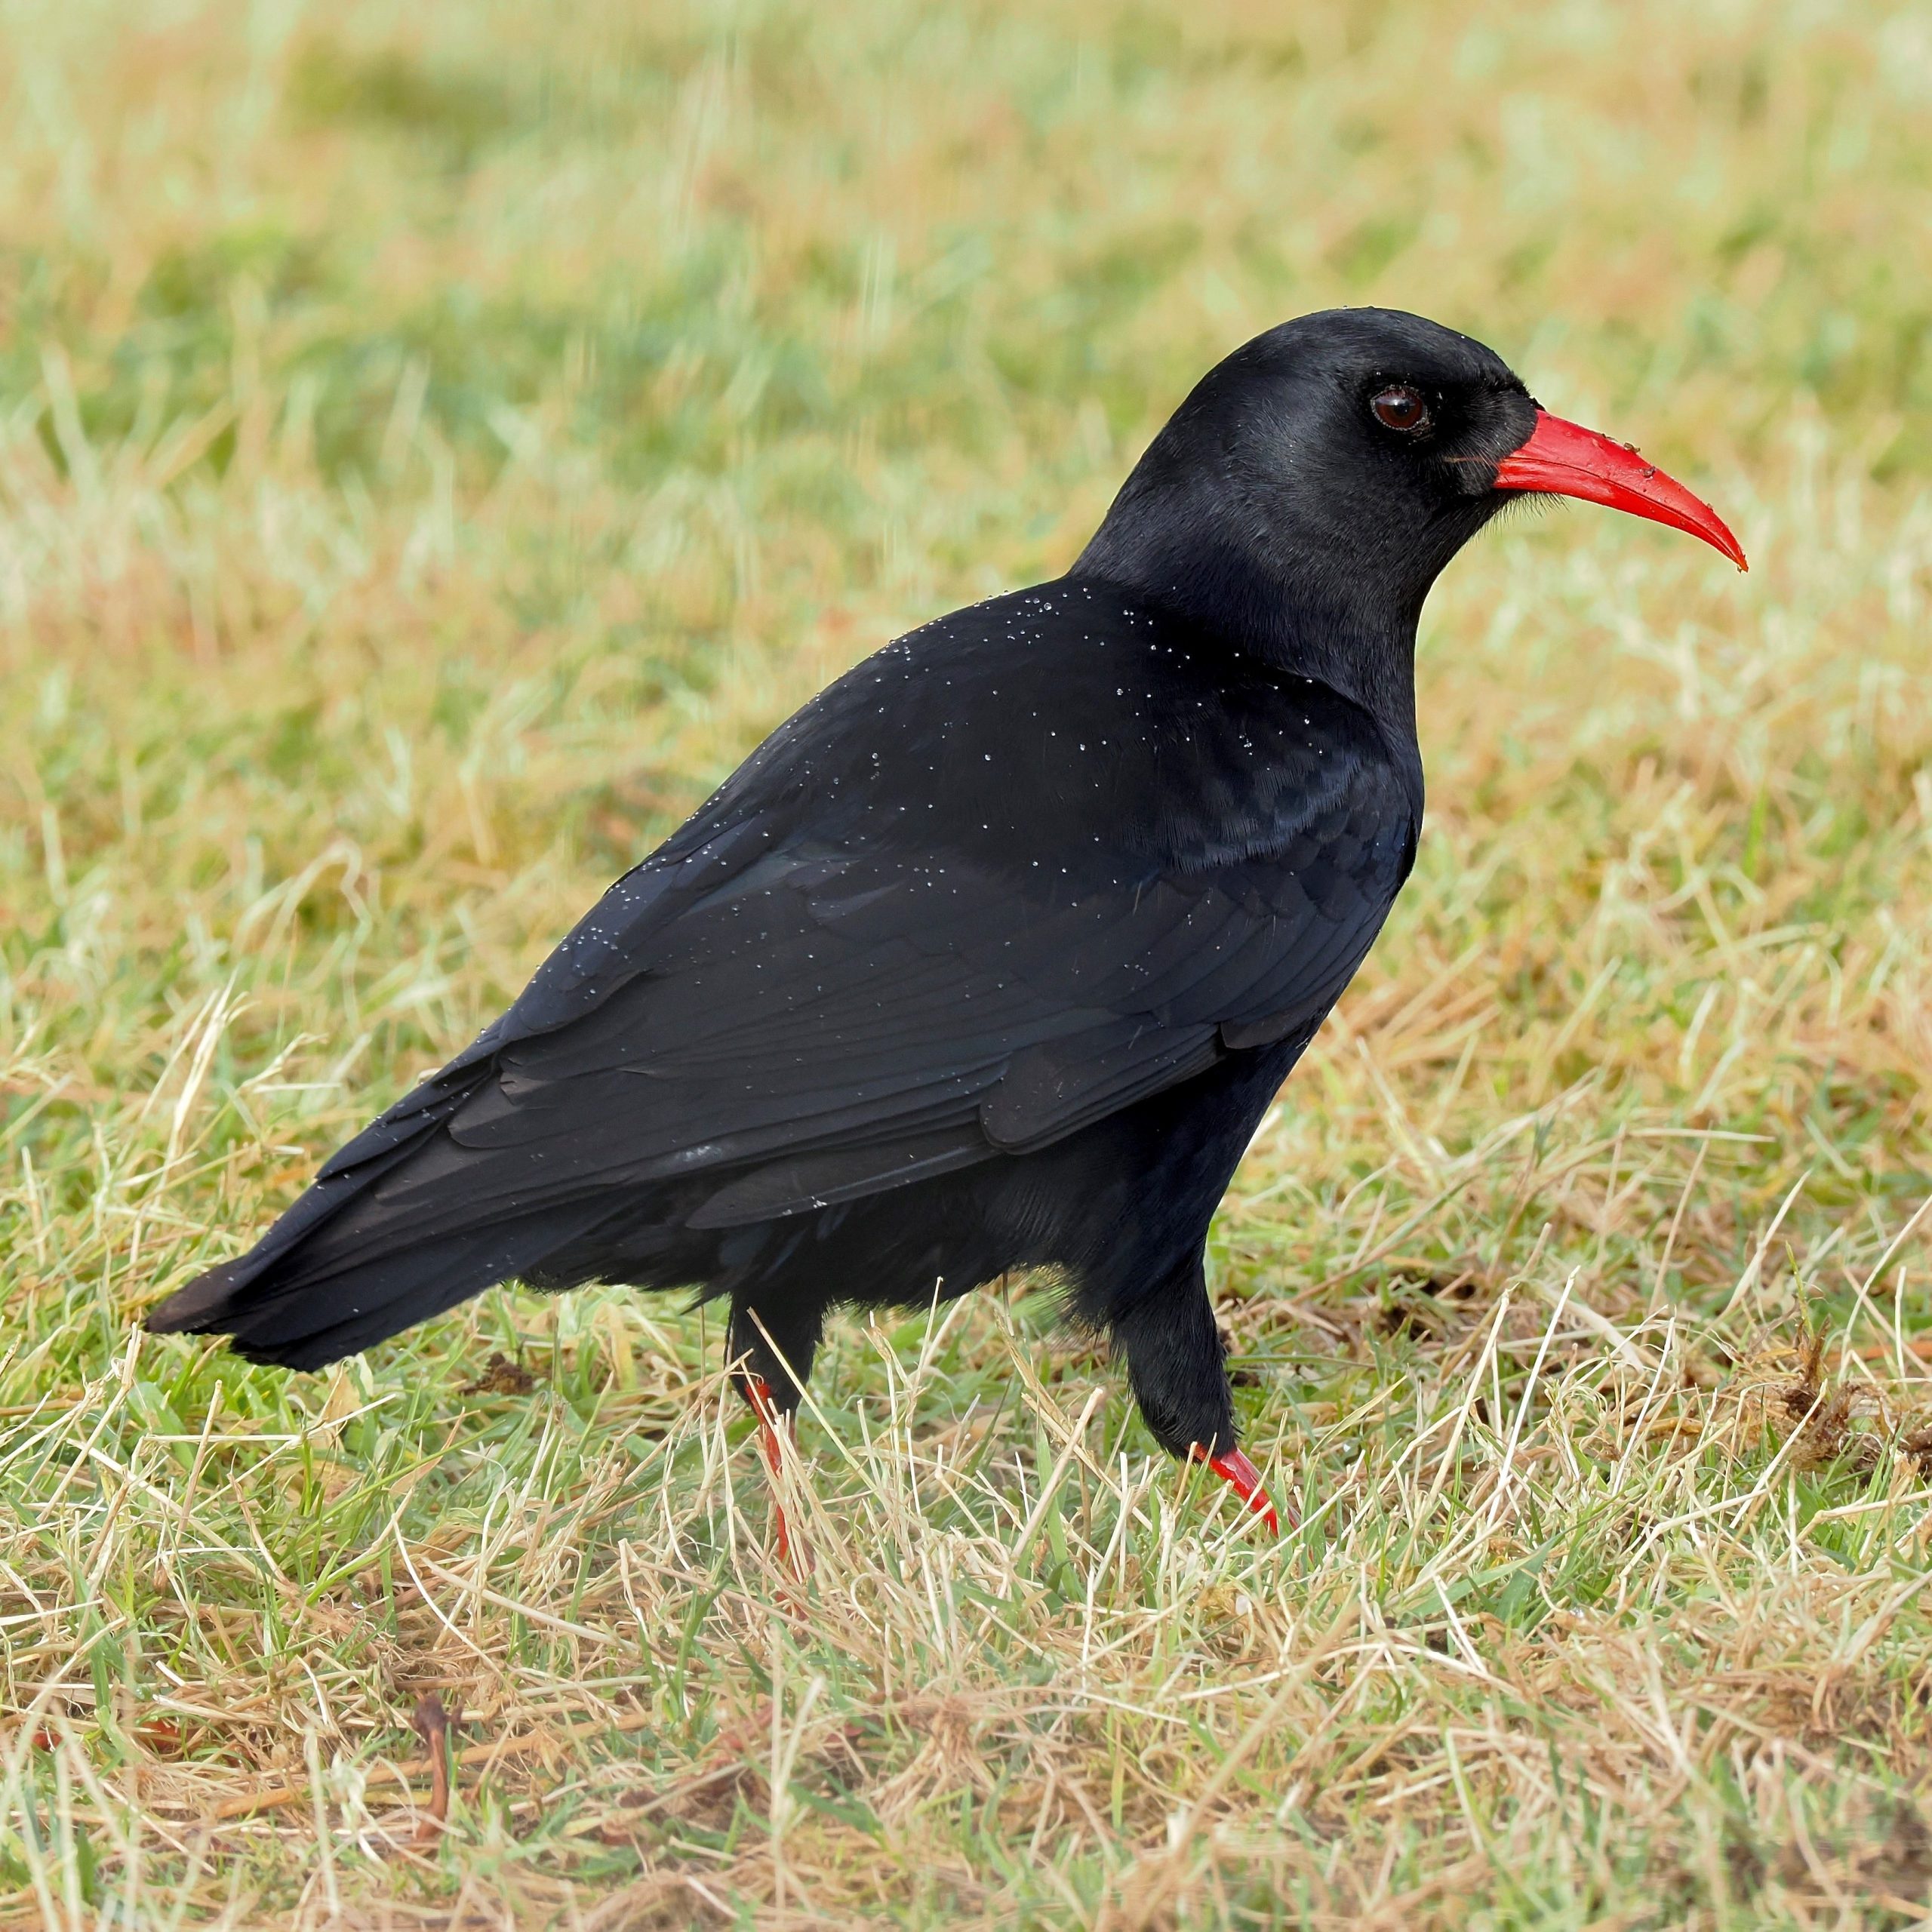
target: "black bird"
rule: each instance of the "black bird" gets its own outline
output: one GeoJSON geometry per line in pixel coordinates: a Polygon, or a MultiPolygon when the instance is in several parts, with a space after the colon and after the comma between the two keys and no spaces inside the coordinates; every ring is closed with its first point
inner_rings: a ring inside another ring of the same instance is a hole
{"type": "Polygon", "coordinates": [[[1580,496],[1696,533],[1743,568],[1743,552],[1713,511],[1624,446],[1547,414],[1487,347],[1414,315],[1363,309],[1306,315],[1258,336],[1208,374],[1155,438],[1067,574],[936,620],[863,660],[780,727],[674,836],[617,883],[475,1042],[343,1147],[256,1247],[162,1302],[151,1328],[226,1334],[248,1360],[312,1369],[375,1343],[508,1278],[553,1290],[603,1280],[729,1299],[731,1356],[774,1454],[834,1305],[924,1306],[1021,1268],[1059,1270],[1074,1318],[1109,1334],[1152,1435],[1173,1454],[1204,1457],[1272,1524],[1260,1478],[1241,1452],[1202,1263],[1209,1221],[1266,1107],[1364,957],[1412,865],[1424,802],[1412,673],[1419,611],[1438,573],[1518,492],[1580,496]]]}

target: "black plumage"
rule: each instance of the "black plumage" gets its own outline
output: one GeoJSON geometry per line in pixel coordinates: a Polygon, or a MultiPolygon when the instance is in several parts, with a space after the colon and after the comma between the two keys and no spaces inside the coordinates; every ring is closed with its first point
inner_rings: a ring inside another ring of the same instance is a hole
{"type": "Polygon", "coordinates": [[[555,1289],[601,1279],[729,1297],[732,1350],[789,1410],[831,1306],[928,1303],[1020,1268],[1062,1270],[1075,1315],[1112,1334],[1152,1434],[1172,1452],[1232,1453],[1235,1425],[1201,1264],[1210,1218],[1266,1106],[1367,952],[1412,863],[1423,805],[1411,668],[1418,614],[1433,578],[1507,499],[1497,466],[1532,436],[1539,412],[1508,368],[1481,345],[1411,315],[1353,310],[1303,318],[1257,338],[1210,373],[1153,443],[1066,577],[945,616],[865,660],[780,728],[674,837],[615,884],[476,1041],[341,1149],[257,1246],[162,1303],[150,1326],[228,1334],[248,1359],[309,1369],[370,1345],[509,1277],[555,1289]]]}

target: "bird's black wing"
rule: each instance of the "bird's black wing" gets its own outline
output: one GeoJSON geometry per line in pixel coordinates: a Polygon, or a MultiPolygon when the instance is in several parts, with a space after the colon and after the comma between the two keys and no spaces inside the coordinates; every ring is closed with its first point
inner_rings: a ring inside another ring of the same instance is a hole
{"type": "MultiPolygon", "coordinates": [[[[934,749],[923,786],[854,751],[838,720],[863,716],[846,691],[844,714],[801,714],[789,752],[782,732],[674,841],[614,887],[474,1047],[334,1157],[325,1177],[345,1176],[407,1136],[418,1149],[378,1186],[417,1238],[585,1195],[677,1181],[693,1225],[719,1226],[785,1214],[1053,1141],[1205,1069],[1223,1054],[1312,1029],[1352,975],[1386,915],[1414,851],[1414,801],[1372,738],[1321,695],[1291,699],[1271,738],[1236,715],[1233,753],[1200,742],[1238,709],[1223,696],[1189,731],[1150,734],[1130,718],[1089,783],[1074,746],[1013,734],[1002,774],[974,739],[934,749]],[[1122,817],[1124,798],[1158,787],[1158,826],[1122,817]],[[442,1119],[436,1145],[420,1144],[427,1114],[442,1119]]],[[[895,744],[917,740],[904,697],[892,709],[895,744]]]]}

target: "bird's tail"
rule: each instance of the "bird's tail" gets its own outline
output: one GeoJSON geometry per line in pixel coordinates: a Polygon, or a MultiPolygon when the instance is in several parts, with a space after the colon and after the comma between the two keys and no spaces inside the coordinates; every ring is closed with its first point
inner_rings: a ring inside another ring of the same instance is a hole
{"type": "Polygon", "coordinates": [[[610,1205],[584,1198],[478,1204],[463,1172],[468,1161],[444,1131],[445,1122],[478,1084],[484,1069],[472,1072],[458,1063],[400,1103],[329,1161],[316,1181],[249,1253],[202,1275],[147,1313],[146,1326],[156,1331],[228,1334],[236,1352],[254,1361],[310,1370],[355,1352],[441,1312],[506,1278],[534,1272],[545,1257],[580,1237],[610,1205]]]}

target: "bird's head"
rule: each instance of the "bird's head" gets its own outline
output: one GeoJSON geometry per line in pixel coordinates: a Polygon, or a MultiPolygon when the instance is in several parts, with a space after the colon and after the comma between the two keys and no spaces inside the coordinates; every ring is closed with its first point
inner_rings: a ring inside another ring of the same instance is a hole
{"type": "Polygon", "coordinates": [[[1482,344],[1420,316],[1366,308],[1323,312],[1288,321],[1247,343],[1204,377],[1150,446],[1075,568],[1075,574],[1123,584],[1269,654],[1411,642],[1423,601],[1441,568],[1494,515],[1525,493],[1577,496],[1697,534],[1743,568],[1743,552],[1714,511],[1626,446],[1544,412],[1502,358],[1482,344]]]}

